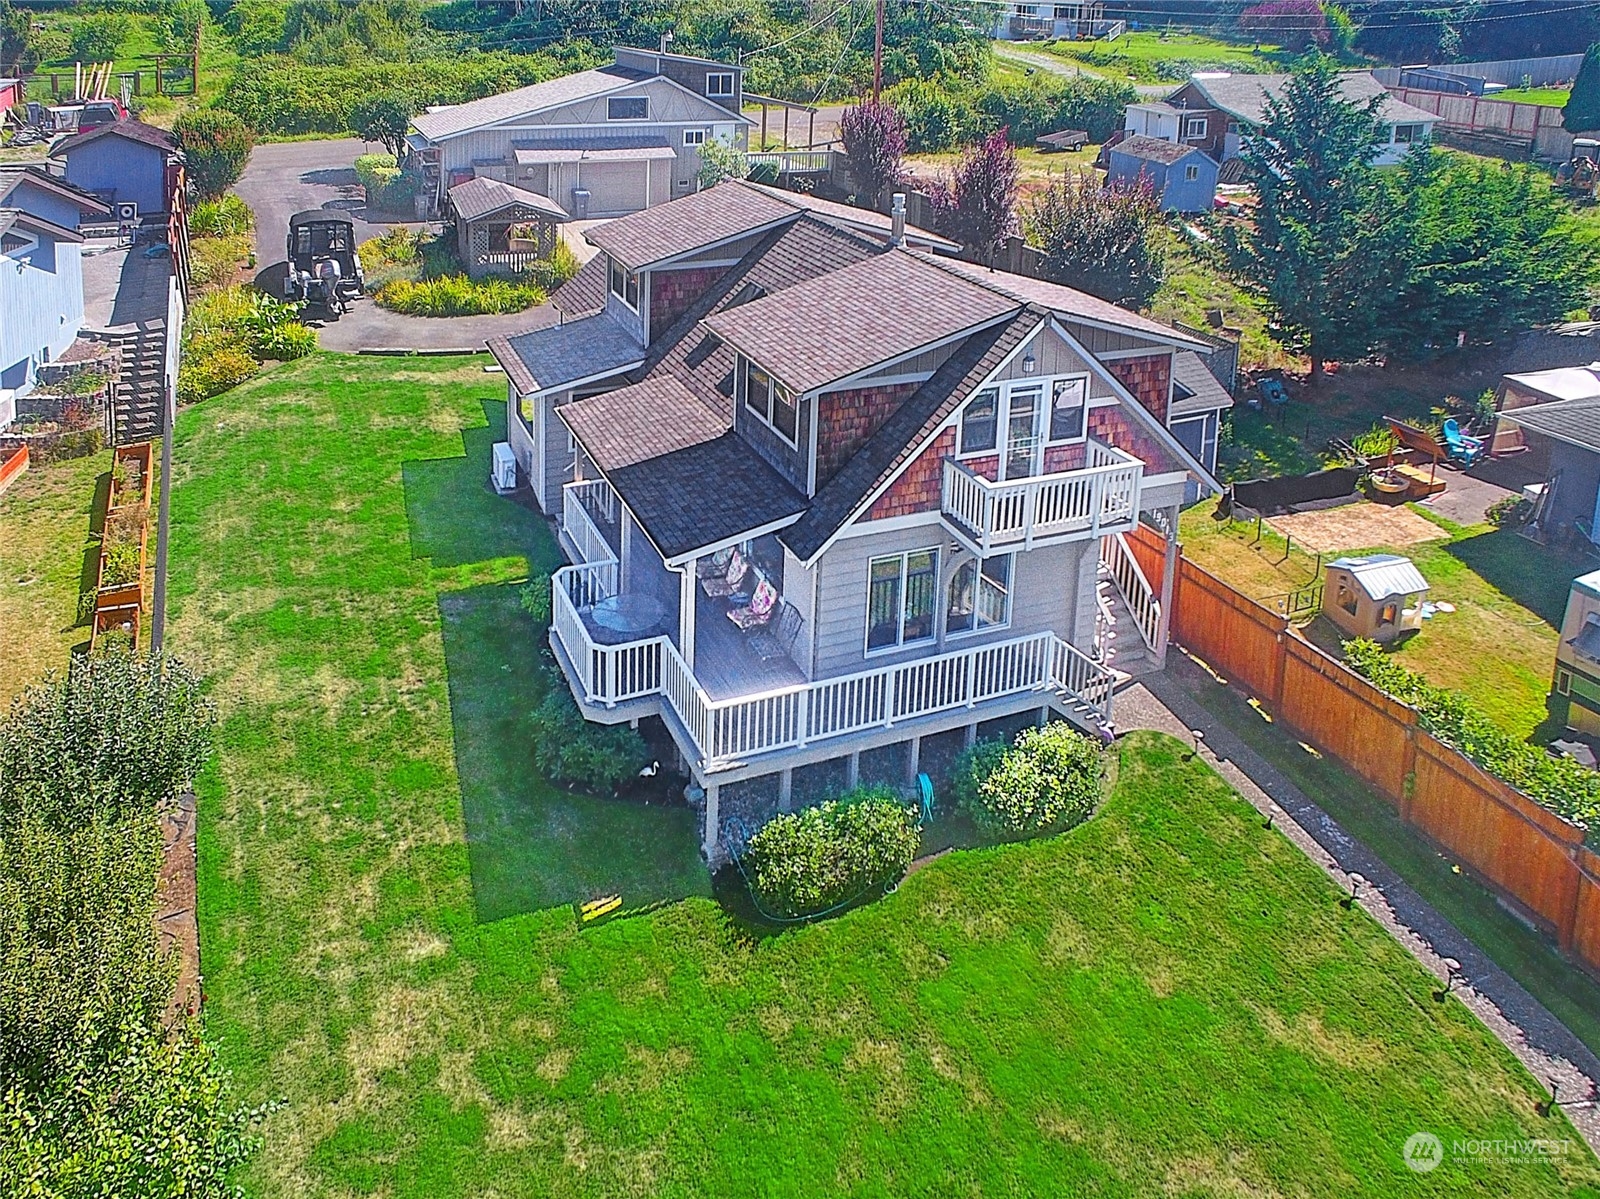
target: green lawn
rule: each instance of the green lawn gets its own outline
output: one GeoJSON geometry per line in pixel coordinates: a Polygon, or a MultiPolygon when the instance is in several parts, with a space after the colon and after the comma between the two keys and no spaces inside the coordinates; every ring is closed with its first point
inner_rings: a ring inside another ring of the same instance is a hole
{"type": "Polygon", "coordinates": [[[248,1098],[284,1097],[244,1183],[252,1196],[1198,1194],[1600,1196],[1600,1167],[1583,1149],[1538,1165],[1459,1160],[1423,1177],[1402,1166],[1399,1146],[1418,1129],[1453,1138],[1573,1137],[1563,1118],[1536,1116],[1537,1086],[1459,1003],[1432,1001],[1435,984],[1363,911],[1346,911],[1323,874],[1173,740],[1141,734],[1121,742],[1116,785],[1100,816],[1064,838],[945,855],[880,902],[816,927],[751,938],[709,898],[682,812],[571,799],[538,782],[517,735],[537,641],[508,586],[553,553],[543,522],[486,490],[487,448],[503,419],[503,384],[472,360],[384,360],[315,355],[181,414],[173,499],[172,644],[211,676],[222,713],[218,762],[201,781],[200,909],[207,1024],[248,1098]],[[581,930],[569,902],[599,885],[621,887],[631,906],[665,899],[648,912],[581,930]]]}
{"type": "Polygon", "coordinates": [[[87,647],[89,628],[77,618],[80,592],[94,586],[98,561],[98,529],[94,527],[96,502],[109,486],[110,450],[92,456],[45,466],[34,466],[13,481],[0,498],[0,641],[4,670],[0,672],[0,713],[8,708],[14,696],[52,670],[65,673],[74,647],[87,647]]]}
{"type": "Polygon", "coordinates": [[[1558,107],[1564,107],[1570,98],[1571,90],[1565,87],[1537,87],[1510,89],[1490,94],[1483,98],[1558,107]]]}
{"type": "Polygon", "coordinates": [[[1195,70],[1226,70],[1242,73],[1269,74],[1288,70],[1295,56],[1272,45],[1224,41],[1202,35],[1146,31],[1126,34],[1112,42],[1057,40],[1042,47],[1054,55],[1080,64],[1114,78],[1125,77],[1137,83],[1172,83],[1175,89],[1195,70]]]}
{"type": "MultiPolygon", "coordinates": [[[[1438,685],[1465,693],[1497,723],[1519,737],[1547,741],[1562,734],[1546,708],[1561,621],[1571,578],[1584,567],[1515,534],[1485,525],[1458,527],[1439,521],[1439,540],[1403,546],[1369,546],[1342,552],[1396,552],[1411,557],[1431,585],[1430,599],[1455,604],[1456,612],[1437,615],[1394,650],[1396,659],[1438,685]]],[[[1186,555],[1254,599],[1280,596],[1316,577],[1316,557],[1285,545],[1284,539],[1266,528],[1260,543],[1255,545],[1255,524],[1226,524],[1211,520],[1212,503],[1192,507],[1180,524],[1186,555]]],[[[1321,617],[1308,630],[1313,640],[1337,653],[1339,633],[1321,617]]]]}

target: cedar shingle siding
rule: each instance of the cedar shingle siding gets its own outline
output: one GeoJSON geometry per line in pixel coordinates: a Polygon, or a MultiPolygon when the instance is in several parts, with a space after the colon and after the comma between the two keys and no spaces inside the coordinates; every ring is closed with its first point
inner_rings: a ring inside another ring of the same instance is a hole
{"type": "Polygon", "coordinates": [[[943,460],[954,455],[956,432],[953,427],[941,432],[932,444],[910,463],[890,487],[868,510],[867,520],[876,520],[938,509],[941,499],[943,460]]]}
{"type": "Polygon", "coordinates": [[[821,397],[821,422],[818,433],[816,481],[819,488],[828,481],[844,463],[850,459],[895,410],[918,389],[919,383],[905,383],[824,393],[821,397]]]}
{"type": "Polygon", "coordinates": [[[727,267],[703,267],[694,269],[651,272],[650,295],[650,318],[652,330],[665,331],[726,272],[727,267]]]}
{"type": "Polygon", "coordinates": [[[1148,356],[1115,359],[1107,363],[1108,369],[1140,402],[1144,407],[1165,424],[1171,390],[1171,356],[1166,354],[1148,356]]]}

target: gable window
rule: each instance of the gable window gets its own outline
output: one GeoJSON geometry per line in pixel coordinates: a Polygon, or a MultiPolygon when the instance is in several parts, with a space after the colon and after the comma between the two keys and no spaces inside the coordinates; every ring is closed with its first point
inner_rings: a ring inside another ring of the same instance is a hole
{"type": "Polygon", "coordinates": [[[1393,143],[1409,145],[1424,140],[1426,133],[1425,126],[1417,124],[1394,125],[1393,143]]]}
{"type": "Polygon", "coordinates": [[[630,272],[613,258],[610,262],[610,291],[632,310],[637,312],[639,308],[639,274],[630,272]]]}
{"type": "Polygon", "coordinates": [[[1199,169],[1197,165],[1192,164],[1185,167],[1185,181],[1197,181],[1199,174],[1199,169]]]}
{"type": "Polygon", "coordinates": [[[705,93],[707,97],[732,97],[734,93],[735,76],[733,72],[709,72],[706,77],[706,89],[705,93]]]}
{"type": "Polygon", "coordinates": [[[1086,404],[1088,380],[1087,375],[1054,379],[1051,384],[1051,398],[1049,440],[1053,442],[1074,441],[1084,438],[1086,404]]]}
{"type": "Polygon", "coordinates": [[[706,129],[685,129],[683,133],[683,146],[696,147],[702,145],[706,142],[706,129]]]}
{"type": "Polygon", "coordinates": [[[946,633],[955,634],[1005,627],[1010,623],[1011,583],[1014,554],[1005,554],[978,561],[968,561],[959,566],[950,582],[946,620],[946,633]]]}
{"type": "Polygon", "coordinates": [[[648,120],[648,97],[612,97],[607,100],[607,119],[615,121],[626,120],[648,120]]]}
{"type": "Polygon", "coordinates": [[[798,419],[797,404],[791,391],[776,382],[765,370],[747,362],[744,364],[745,382],[744,402],[746,409],[775,431],[792,447],[798,446],[798,419]]]}
{"type": "Polygon", "coordinates": [[[1204,117],[1192,117],[1185,120],[1185,139],[1203,138],[1207,135],[1208,127],[1208,120],[1204,117]]]}
{"type": "Polygon", "coordinates": [[[866,648],[869,653],[930,641],[934,636],[934,613],[938,581],[938,550],[934,548],[872,558],[869,563],[867,610],[866,648]]]}
{"type": "Polygon", "coordinates": [[[976,394],[967,404],[962,415],[959,452],[963,455],[995,451],[997,443],[997,420],[999,392],[997,388],[986,388],[976,394]]]}

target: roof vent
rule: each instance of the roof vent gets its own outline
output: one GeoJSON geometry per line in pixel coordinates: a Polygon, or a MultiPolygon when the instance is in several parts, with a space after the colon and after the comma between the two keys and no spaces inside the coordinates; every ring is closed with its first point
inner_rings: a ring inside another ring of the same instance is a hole
{"type": "Polygon", "coordinates": [[[891,212],[892,219],[891,232],[891,244],[896,247],[904,248],[906,244],[906,195],[902,193],[893,193],[891,212]]]}

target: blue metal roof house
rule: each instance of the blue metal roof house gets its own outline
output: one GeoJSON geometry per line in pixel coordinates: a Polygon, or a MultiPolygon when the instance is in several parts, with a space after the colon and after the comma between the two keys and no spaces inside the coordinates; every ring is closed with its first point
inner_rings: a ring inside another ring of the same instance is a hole
{"type": "Polygon", "coordinates": [[[1108,148],[1108,184],[1132,186],[1144,175],[1159,198],[1161,210],[1182,213],[1208,212],[1213,204],[1219,169],[1216,162],[1196,146],[1177,143],[1143,135],[1136,135],[1108,148]]]}
{"type": "Polygon", "coordinates": [[[64,161],[66,181],[94,194],[112,206],[124,224],[130,219],[122,207],[130,203],[136,206],[136,219],[168,212],[172,179],[168,168],[178,160],[178,147],[172,133],[133,119],[126,119],[63,139],[52,151],[52,157],[64,161]]]}

